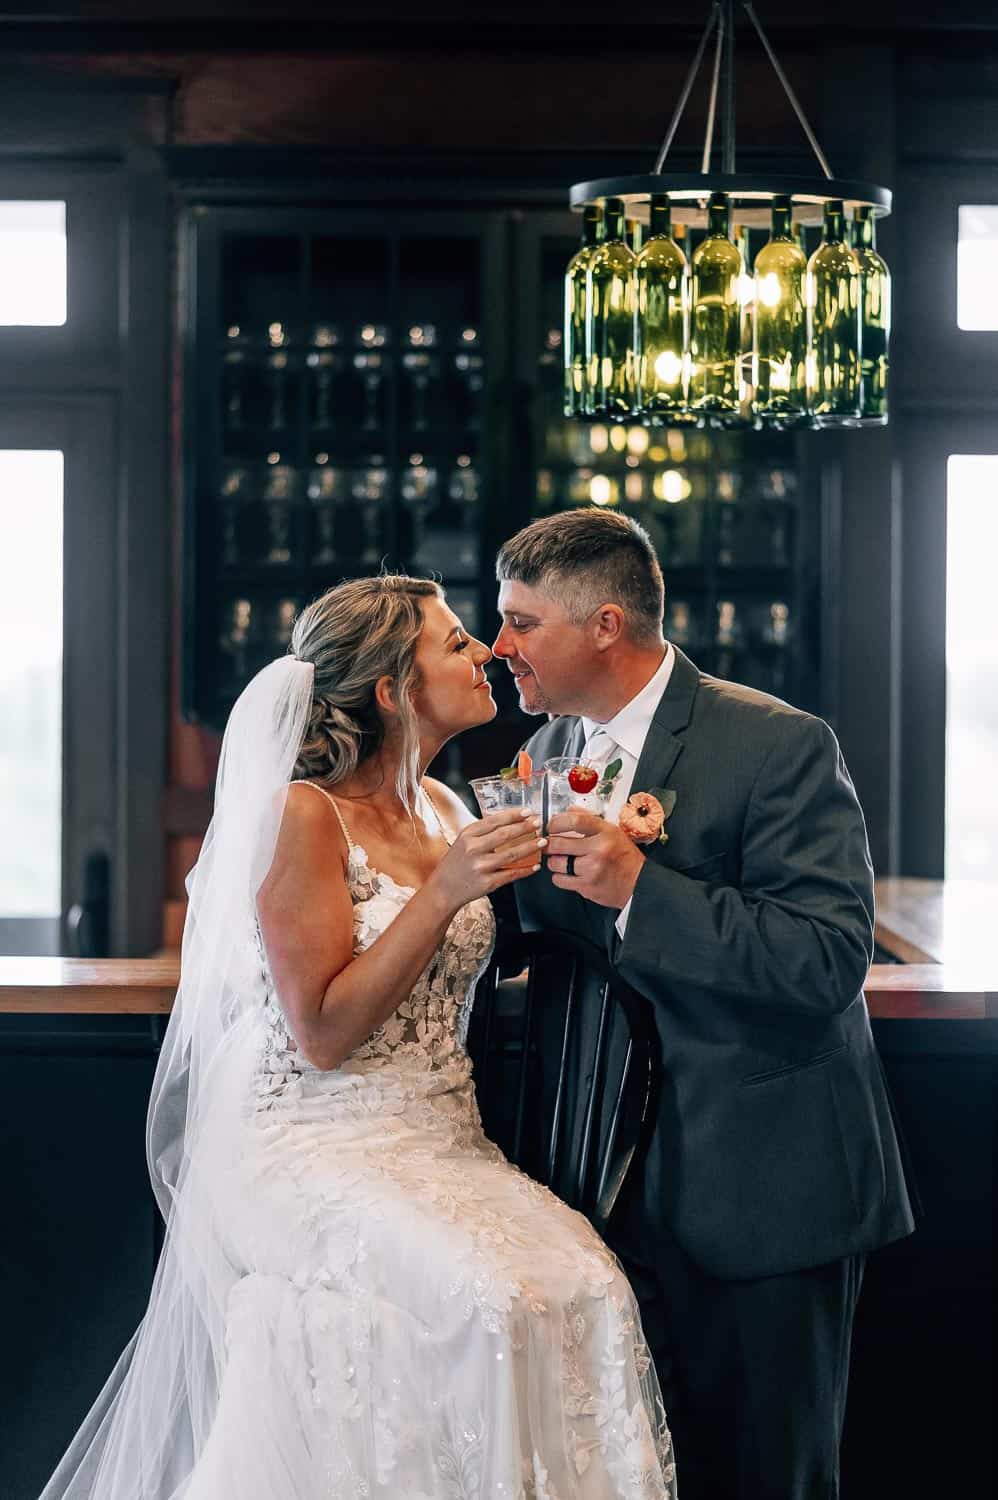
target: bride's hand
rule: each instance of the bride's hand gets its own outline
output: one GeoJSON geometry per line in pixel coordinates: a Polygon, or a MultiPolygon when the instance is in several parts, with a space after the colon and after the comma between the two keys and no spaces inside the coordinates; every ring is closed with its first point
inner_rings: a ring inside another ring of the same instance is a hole
{"type": "Polygon", "coordinates": [[[540,818],[515,809],[491,813],[466,826],[455,840],[432,877],[444,898],[455,910],[469,901],[537,871],[540,866],[540,855],[548,840],[540,836],[540,818]]]}

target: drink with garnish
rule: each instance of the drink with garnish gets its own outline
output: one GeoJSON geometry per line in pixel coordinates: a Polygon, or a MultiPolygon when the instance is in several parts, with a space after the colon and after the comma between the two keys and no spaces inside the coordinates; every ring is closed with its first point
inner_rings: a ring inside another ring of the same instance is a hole
{"type": "Polygon", "coordinates": [[[553,816],[578,807],[599,817],[605,816],[605,797],[601,789],[601,779],[599,771],[574,757],[551,757],[544,762],[544,769],[548,775],[550,816],[553,816]]]}
{"type": "Polygon", "coordinates": [[[474,778],[469,782],[483,814],[514,808],[525,808],[541,813],[541,786],[544,779],[544,772],[534,772],[530,756],[524,751],[520,751],[515,764],[504,768],[496,775],[474,778]]]}

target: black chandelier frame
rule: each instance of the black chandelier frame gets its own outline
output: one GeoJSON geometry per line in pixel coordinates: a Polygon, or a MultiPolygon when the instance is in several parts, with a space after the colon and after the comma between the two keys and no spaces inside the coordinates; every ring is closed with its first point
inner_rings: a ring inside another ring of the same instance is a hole
{"type": "Polygon", "coordinates": [[[568,199],[573,212],[594,204],[604,207],[608,198],[618,198],[624,201],[626,217],[646,224],[652,194],[668,194],[674,222],[698,229],[706,225],[708,200],[712,193],[725,193],[731,204],[734,220],[747,228],[768,228],[774,198],[785,197],[791,199],[793,221],[805,227],[821,226],[826,203],[841,199],[850,218],[859,207],[869,208],[876,219],[891,214],[892,191],[868,182],[835,178],[825,154],[749,0],[741,1],[818,162],[822,175],[811,177],[785,176],[763,172],[739,173],[736,168],[735,0],[715,0],[651,173],[602,178],[573,185],[568,199]],[[710,40],[716,31],[711,84],[700,173],[668,173],[663,170],[710,40]],[[722,113],[721,172],[710,170],[719,99],[722,113]]]}

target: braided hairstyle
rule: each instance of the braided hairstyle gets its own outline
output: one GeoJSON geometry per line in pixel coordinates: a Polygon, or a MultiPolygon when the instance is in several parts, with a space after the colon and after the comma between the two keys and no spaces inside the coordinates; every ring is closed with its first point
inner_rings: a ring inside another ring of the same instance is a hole
{"type": "Polygon", "coordinates": [[[377,753],[384,741],[385,727],[375,699],[375,686],[380,677],[391,676],[403,741],[396,789],[404,806],[412,809],[420,776],[418,724],[411,700],[418,678],[414,662],[416,646],[423,627],[422,599],[444,595],[436,582],[400,575],[386,574],[343,582],[306,607],[294,624],[290,649],[297,658],[314,666],[313,705],[293,777],[335,784],[349,777],[364,760],[377,753]]]}

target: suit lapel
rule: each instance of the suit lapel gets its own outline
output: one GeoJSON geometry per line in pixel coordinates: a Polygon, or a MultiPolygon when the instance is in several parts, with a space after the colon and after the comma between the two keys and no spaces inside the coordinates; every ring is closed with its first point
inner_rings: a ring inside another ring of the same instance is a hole
{"type": "MultiPolygon", "coordinates": [[[[668,778],[683,748],[680,732],[689,724],[699,683],[699,669],[675,646],[676,659],[668,683],[651,721],[637,764],[632,784],[632,793],[666,787],[668,778]]],[[[620,942],[615,925],[617,912],[604,908],[606,915],[606,937],[611,955],[615,953],[620,942]]]]}
{"type": "Polygon", "coordinates": [[[674,647],[676,658],[669,681],[652,719],[635,771],[632,787],[634,791],[651,791],[653,787],[663,788],[683,747],[679,734],[689,723],[699,682],[699,671],[678,648],[674,647]]]}

